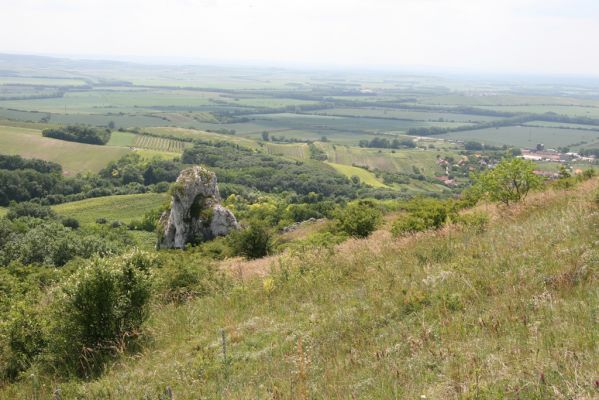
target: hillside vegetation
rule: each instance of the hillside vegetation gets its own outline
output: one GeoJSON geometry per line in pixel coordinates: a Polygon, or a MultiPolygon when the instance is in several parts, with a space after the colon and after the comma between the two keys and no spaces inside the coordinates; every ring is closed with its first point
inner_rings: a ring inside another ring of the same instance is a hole
{"type": "MultiPolygon", "coordinates": [[[[599,267],[599,212],[593,199],[597,184],[594,179],[573,190],[541,192],[510,209],[485,204],[477,209],[492,216],[487,229],[450,225],[442,230],[394,239],[385,227],[364,240],[352,239],[335,247],[316,247],[260,260],[267,277],[228,278],[232,284],[208,289],[191,301],[169,304],[155,302],[145,329],[148,339],[137,353],[125,354],[99,378],[88,381],[57,382],[33,369],[21,381],[0,391],[0,398],[47,398],[59,386],[64,398],[165,398],[170,389],[176,399],[217,398],[377,398],[592,399],[598,395],[599,338],[597,274],[599,267]]],[[[205,263],[191,253],[178,253],[182,263],[201,269],[205,263]]],[[[251,263],[239,262],[236,268],[241,271],[251,263]]]]}

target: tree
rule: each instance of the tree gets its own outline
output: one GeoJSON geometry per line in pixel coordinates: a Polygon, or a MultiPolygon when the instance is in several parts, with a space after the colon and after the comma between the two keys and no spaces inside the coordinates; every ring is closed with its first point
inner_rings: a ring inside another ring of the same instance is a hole
{"type": "Polygon", "coordinates": [[[500,201],[506,205],[523,200],[531,190],[539,188],[542,184],[542,178],[538,176],[534,173],[534,164],[530,161],[525,160],[518,158],[509,158],[501,161],[496,167],[489,171],[476,177],[474,187],[478,192],[481,197],[486,197],[493,201],[500,201]]]}
{"type": "Polygon", "coordinates": [[[269,133],[267,131],[263,131],[262,134],[262,140],[267,141],[269,141],[269,133]]]}

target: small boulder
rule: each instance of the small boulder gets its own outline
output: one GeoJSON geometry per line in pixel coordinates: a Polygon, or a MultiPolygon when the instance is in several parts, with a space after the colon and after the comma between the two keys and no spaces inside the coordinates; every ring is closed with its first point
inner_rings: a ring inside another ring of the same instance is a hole
{"type": "Polygon", "coordinates": [[[195,166],[181,171],[172,191],[172,199],[170,209],[161,216],[159,223],[160,236],[157,244],[157,248],[184,248],[186,244],[207,241],[219,236],[227,235],[231,230],[239,229],[239,225],[232,212],[220,204],[221,200],[217,185],[216,175],[202,167],[195,166]]]}

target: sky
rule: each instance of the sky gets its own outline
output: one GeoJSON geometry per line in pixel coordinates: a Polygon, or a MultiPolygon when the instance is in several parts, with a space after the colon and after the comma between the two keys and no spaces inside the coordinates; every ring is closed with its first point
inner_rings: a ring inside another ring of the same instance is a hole
{"type": "Polygon", "coordinates": [[[243,0],[0,0],[0,53],[63,55],[91,58],[155,60],[174,63],[181,62],[294,66],[435,69],[468,72],[599,75],[599,0],[243,0]]]}

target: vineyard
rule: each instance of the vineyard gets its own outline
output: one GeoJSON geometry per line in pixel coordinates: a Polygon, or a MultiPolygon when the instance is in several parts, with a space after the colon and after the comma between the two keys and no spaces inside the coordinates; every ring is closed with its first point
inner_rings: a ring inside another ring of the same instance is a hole
{"type": "Polygon", "coordinates": [[[156,137],[150,136],[138,135],[135,140],[133,146],[137,148],[149,149],[177,153],[182,153],[185,146],[184,142],[172,139],[156,137]]]}

